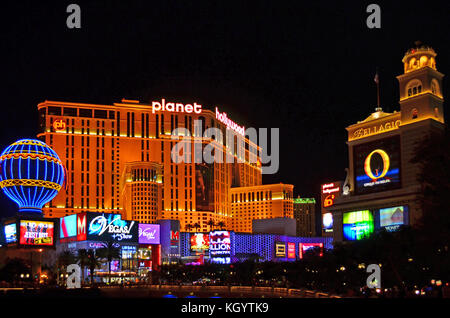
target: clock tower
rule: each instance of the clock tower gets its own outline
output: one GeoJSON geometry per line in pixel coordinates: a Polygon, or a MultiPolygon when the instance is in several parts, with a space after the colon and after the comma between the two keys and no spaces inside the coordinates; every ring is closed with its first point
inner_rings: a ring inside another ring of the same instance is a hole
{"type": "Polygon", "coordinates": [[[406,125],[428,119],[432,119],[444,124],[443,105],[442,80],[444,75],[437,70],[435,57],[437,55],[432,48],[421,44],[420,42],[416,42],[416,47],[407,51],[402,61],[404,65],[404,74],[397,76],[400,88],[400,101],[401,119],[402,125],[406,125]]]}

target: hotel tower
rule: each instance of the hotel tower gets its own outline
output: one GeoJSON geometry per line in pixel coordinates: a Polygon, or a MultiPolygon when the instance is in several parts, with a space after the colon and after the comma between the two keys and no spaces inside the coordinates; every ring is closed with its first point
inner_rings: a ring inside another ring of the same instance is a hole
{"type": "MultiPolygon", "coordinates": [[[[242,187],[248,190],[262,184],[262,170],[259,155],[260,148],[244,136],[244,127],[238,125],[229,119],[226,113],[204,109],[198,103],[184,104],[162,100],[148,104],[124,99],[119,103],[104,105],[70,102],[46,101],[38,105],[39,119],[39,130],[38,137],[52,147],[58,154],[66,169],[66,187],[42,210],[47,217],[59,217],[86,211],[122,214],[123,218],[152,224],[158,219],[180,219],[181,230],[205,232],[218,227],[231,229],[240,222],[232,221],[231,189],[242,187]],[[223,158],[212,163],[205,163],[201,156],[207,146],[214,158],[223,158]],[[181,141],[185,142],[185,147],[175,152],[182,158],[182,162],[174,162],[171,151],[181,141]],[[222,133],[217,136],[208,134],[208,128],[218,128],[222,133]],[[233,162],[224,159],[232,157],[233,162]]],[[[265,206],[264,213],[252,213],[251,218],[271,217],[265,206]]],[[[292,186],[285,199],[292,202],[292,186]]],[[[274,191],[275,203],[280,200],[278,191],[274,191]]],[[[273,198],[267,197],[267,203],[273,198]]]]}

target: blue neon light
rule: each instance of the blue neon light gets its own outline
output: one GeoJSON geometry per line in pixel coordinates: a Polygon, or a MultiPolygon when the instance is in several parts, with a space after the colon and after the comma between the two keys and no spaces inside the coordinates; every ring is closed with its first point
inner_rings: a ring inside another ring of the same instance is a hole
{"type": "Polygon", "coordinates": [[[24,212],[42,212],[42,207],[56,196],[59,190],[63,186],[65,175],[64,168],[56,152],[43,142],[35,139],[22,139],[13,143],[4,150],[0,156],[0,183],[4,193],[19,206],[19,211],[24,212]]]}

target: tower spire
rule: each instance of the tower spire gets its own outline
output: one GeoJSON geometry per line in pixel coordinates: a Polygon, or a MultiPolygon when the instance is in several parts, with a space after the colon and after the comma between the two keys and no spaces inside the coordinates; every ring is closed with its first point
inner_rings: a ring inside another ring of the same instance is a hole
{"type": "Polygon", "coordinates": [[[380,105],[380,92],[379,79],[378,68],[377,66],[376,73],[374,79],[375,82],[377,86],[377,105],[376,112],[381,112],[382,110],[381,106],[380,105]]]}

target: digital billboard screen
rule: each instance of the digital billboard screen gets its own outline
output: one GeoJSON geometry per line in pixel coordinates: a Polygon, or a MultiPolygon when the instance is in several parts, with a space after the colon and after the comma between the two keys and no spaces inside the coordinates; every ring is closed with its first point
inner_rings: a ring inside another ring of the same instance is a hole
{"type": "Polygon", "coordinates": [[[134,243],[138,243],[138,224],[134,221],[121,220],[121,214],[93,213],[87,212],[87,240],[92,241],[108,241],[113,242],[134,243]]]}
{"type": "Polygon", "coordinates": [[[195,234],[191,234],[190,241],[190,245],[191,251],[208,251],[209,249],[209,235],[204,233],[193,233],[195,234]]]}
{"type": "Polygon", "coordinates": [[[60,218],[60,242],[67,242],[76,241],[77,235],[77,216],[78,215],[75,214],[67,216],[60,218]]]}
{"type": "Polygon", "coordinates": [[[294,259],[296,258],[295,247],[295,243],[293,243],[289,242],[288,244],[287,242],[287,248],[288,252],[287,254],[289,259],[294,259]]]}
{"type": "Polygon", "coordinates": [[[395,189],[401,187],[401,181],[400,168],[401,164],[400,155],[400,137],[397,136],[389,138],[383,139],[356,146],[353,148],[354,156],[355,194],[363,194],[389,190],[395,189]]]}
{"type": "Polygon", "coordinates": [[[209,252],[212,263],[225,264],[231,264],[231,235],[229,231],[212,231],[209,235],[209,252]]]}
{"type": "Polygon", "coordinates": [[[395,207],[384,208],[379,210],[380,227],[384,227],[387,231],[394,231],[398,229],[402,225],[407,224],[407,206],[399,206],[395,207]]]}
{"type": "Polygon", "coordinates": [[[139,223],[138,229],[139,239],[139,243],[142,244],[160,244],[160,225],[158,224],[147,224],[139,223]]]}
{"type": "Polygon", "coordinates": [[[16,223],[10,223],[12,224],[8,224],[4,225],[4,232],[5,240],[7,244],[17,242],[17,227],[16,223]]]}
{"type": "Polygon", "coordinates": [[[36,246],[53,246],[54,242],[54,222],[50,221],[26,220],[20,220],[20,225],[19,242],[21,245],[36,246]]]}
{"type": "Polygon", "coordinates": [[[195,165],[195,181],[196,211],[214,211],[214,164],[199,163],[195,165]]]}
{"type": "Polygon", "coordinates": [[[367,210],[362,211],[348,212],[343,214],[343,231],[344,239],[349,240],[360,240],[369,237],[374,231],[374,219],[372,213],[367,210]]]}
{"type": "Polygon", "coordinates": [[[299,251],[300,259],[302,259],[308,251],[312,251],[316,249],[319,249],[319,256],[322,257],[323,255],[323,243],[299,243],[299,251]]]}
{"type": "Polygon", "coordinates": [[[332,213],[329,212],[322,215],[322,220],[323,230],[326,232],[332,232],[333,230],[333,217],[332,213]]]}

